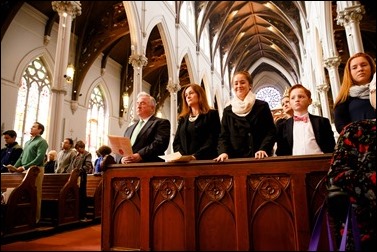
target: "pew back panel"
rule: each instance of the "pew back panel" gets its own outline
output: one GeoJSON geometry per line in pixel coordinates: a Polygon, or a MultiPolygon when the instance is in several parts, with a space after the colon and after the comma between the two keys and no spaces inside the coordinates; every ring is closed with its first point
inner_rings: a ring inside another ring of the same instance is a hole
{"type": "Polygon", "coordinates": [[[101,218],[102,186],[102,175],[98,174],[94,175],[95,174],[88,174],[87,177],[87,201],[88,211],[87,216],[92,219],[97,219],[101,218]]]}
{"type": "Polygon", "coordinates": [[[52,174],[48,173],[44,175],[42,187],[42,198],[41,221],[51,223],[55,226],[58,226],[66,224],[74,223],[79,221],[79,188],[78,183],[79,173],[78,169],[74,169],[71,173],[67,174],[52,174]]]}

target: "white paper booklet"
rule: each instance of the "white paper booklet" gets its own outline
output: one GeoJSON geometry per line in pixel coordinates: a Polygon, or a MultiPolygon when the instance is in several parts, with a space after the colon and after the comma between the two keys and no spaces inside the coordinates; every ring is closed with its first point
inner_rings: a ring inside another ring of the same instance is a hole
{"type": "Polygon", "coordinates": [[[109,141],[109,145],[112,150],[112,152],[119,155],[124,156],[132,155],[133,154],[130,138],[126,137],[110,135],[108,135],[109,141]]]}

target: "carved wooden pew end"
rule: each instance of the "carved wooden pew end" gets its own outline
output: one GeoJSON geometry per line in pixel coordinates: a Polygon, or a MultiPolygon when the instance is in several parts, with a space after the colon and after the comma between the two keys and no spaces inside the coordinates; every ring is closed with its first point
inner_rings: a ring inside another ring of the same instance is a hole
{"type": "Polygon", "coordinates": [[[6,188],[13,188],[7,197],[8,198],[6,202],[2,202],[1,207],[1,237],[17,234],[28,232],[34,230],[36,227],[36,216],[37,194],[35,183],[37,177],[40,172],[38,166],[32,166],[24,173],[1,173],[1,188],[2,192],[6,191],[6,188]]]}

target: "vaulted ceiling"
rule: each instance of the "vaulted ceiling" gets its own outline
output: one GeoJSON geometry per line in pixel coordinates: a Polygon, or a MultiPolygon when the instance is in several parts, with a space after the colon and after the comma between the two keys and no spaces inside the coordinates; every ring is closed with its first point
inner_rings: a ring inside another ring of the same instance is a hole
{"type": "MultiPolygon", "coordinates": [[[[218,48],[223,56],[222,75],[227,70],[227,66],[236,70],[249,69],[261,58],[268,59],[278,64],[286,70],[294,80],[299,80],[299,68],[302,63],[300,59],[299,46],[303,39],[299,17],[306,16],[304,1],[195,1],[195,8],[197,24],[197,40],[199,41],[206,23],[210,20],[210,41],[212,48],[212,55],[218,48]]],[[[133,67],[127,62],[130,55],[130,34],[127,18],[122,1],[80,1],[83,13],[75,18],[72,29],[79,39],[76,49],[74,90],[79,91],[85,75],[98,56],[103,55],[102,68],[106,69],[107,60],[111,58],[123,66],[120,86],[122,91],[132,92],[132,85],[133,67]]],[[[161,105],[167,97],[166,86],[169,80],[164,48],[157,26],[150,34],[146,49],[148,64],[143,70],[143,79],[152,84],[151,93],[161,105]]],[[[45,30],[45,35],[50,35],[54,22],[59,22],[58,14],[52,8],[51,1],[1,1],[1,39],[15,15],[24,2],[26,2],[44,14],[48,19],[45,30]]],[[[367,11],[360,25],[363,37],[364,49],[375,57],[376,26],[375,11],[375,4],[368,1],[361,1],[367,11]]],[[[349,56],[345,35],[344,28],[337,25],[334,18],[334,31],[337,42],[337,48],[344,64],[349,56]]],[[[286,79],[284,75],[277,69],[269,64],[262,63],[252,72],[254,76],[265,71],[274,72],[286,79]]],[[[180,68],[180,84],[183,85],[190,82],[189,74],[187,70],[186,62],[182,61],[180,68]]],[[[182,2],[176,1],[176,9],[180,8],[182,2]]],[[[76,93],[72,93],[72,100],[77,99],[76,93]]],[[[333,5],[336,12],[336,1],[333,5]]]]}

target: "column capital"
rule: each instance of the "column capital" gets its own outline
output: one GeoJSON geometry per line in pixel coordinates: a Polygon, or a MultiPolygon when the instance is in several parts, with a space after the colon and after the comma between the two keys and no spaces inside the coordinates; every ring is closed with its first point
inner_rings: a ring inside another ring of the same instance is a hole
{"type": "Polygon", "coordinates": [[[363,5],[355,5],[353,6],[344,8],[344,10],[339,11],[338,14],[337,20],[337,24],[342,26],[346,25],[351,22],[360,22],[362,19],[362,15],[365,14],[365,10],[363,5]]]}
{"type": "Polygon", "coordinates": [[[140,69],[142,67],[146,66],[148,63],[148,59],[145,55],[141,54],[132,54],[129,58],[129,64],[132,64],[132,66],[140,69]]]}
{"type": "Polygon", "coordinates": [[[327,92],[329,89],[330,88],[328,84],[324,83],[325,84],[317,85],[316,87],[318,92],[327,92]]]}
{"type": "Polygon", "coordinates": [[[73,115],[75,113],[78,108],[78,101],[76,100],[71,100],[70,103],[70,107],[73,115]]]}
{"type": "Polygon", "coordinates": [[[52,93],[58,94],[62,94],[66,95],[67,93],[66,86],[65,86],[62,88],[52,87],[51,90],[52,93]]]}
{"type": "Polygon", "coordinates": [[[341,57],[337,56],[333,57],[330,57],[324,60],[324,64],[326,68],[338,67],[340,65],[341,61],[341,57]]]}
{"type": "Polygon", "coordinates": [[[318,100],[314,100],[312,103],[312,106],[317,109],[320,109],[321,108],[321,104],[318,100]]]}
{"type": "Polygon", "coordinates": [[[81,5],[80,1],[52,1],[52,9],[60,14],[65,12],[66,13],[74,18],[81,15],[81,5]]]}
{"type": "Polygon", "coordinates": [[[182,87],[178,84],[180,83],[173,83],[170,79],[169,81],[166,88],[170,93],[177,93],[181,88],[182,87]]]}

